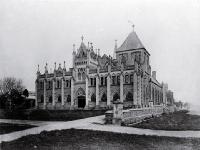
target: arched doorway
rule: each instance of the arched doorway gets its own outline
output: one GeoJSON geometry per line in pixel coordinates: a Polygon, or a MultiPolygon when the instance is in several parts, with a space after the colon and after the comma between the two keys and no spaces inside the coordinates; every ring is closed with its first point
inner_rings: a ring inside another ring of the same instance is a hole
{"type": "Polygon", "coordinates": [[[84,108],[86,104],[86,100],[85,96],[78,96],[78,108],[84,108]]]}

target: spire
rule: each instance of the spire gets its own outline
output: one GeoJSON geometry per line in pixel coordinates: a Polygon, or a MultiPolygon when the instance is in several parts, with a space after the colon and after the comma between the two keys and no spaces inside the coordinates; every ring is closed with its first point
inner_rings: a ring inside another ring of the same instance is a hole
{"type": "Polygon", "coordinates": [[[46,62],[45,69],[45,73],[48,73],[48,64],[46,62]]]}
{"type": "Polygon", "coordinates": [[[39,64],[38,64],[37,77],[40,75],[39,64]]]}
{"type": "Polygon", "coordinates": [[[117,40],[115,40],[115,50],[117,50],[117,40]]]}
{"type": "Polygon", "coordinates": [[[83,41],[84,38],[82,34],[81,39],[83,43],[83,41]]]}
{"type": "Polygon", "coordinates": [[[56,69],[56,61],[54,64],[54,72],[56,69]]]}
{"type": "Polygon", "coordinates": [[[90,49],[89,45],[90,43],[88,41],[88,49],[90,49]]]}
{"type": "Polygon", "coordinates": [[[129,34],[123,43],[119,48],[117,48],[116,52],[120,52],[128,50],[132,50],[145,49],[142,43],[134,30],[134,26],[135,27],[133,23],[132,25],[133,31],[129,34]]]}
{"type": "Polygon", "coordinates": [[[117,40],[115,40],[115,44],[114,49],[113,58],[116,59],[116,55],[117,47],[117,40]]]}
{"type": "Polygon", "coordinates": [[[73,44],[73,53],[75,53],[75,44],[73,44]]]}
{"type": "Polygon", "coordinates": [[[38,63],[38,68],[37,72],[39,73],[40,72],[39,68],[39,64],[38,63]]]}
{"type": "Polygon", "coordinates": [[[61,72],[62,71],[61,64],[60,62],[59,64],[58,71],[61,72]]]}
{"type": "Polygon", "coordinates": [[[64,65],[63,69],[66,70],[65,62],[64,60],[64,65]]]}

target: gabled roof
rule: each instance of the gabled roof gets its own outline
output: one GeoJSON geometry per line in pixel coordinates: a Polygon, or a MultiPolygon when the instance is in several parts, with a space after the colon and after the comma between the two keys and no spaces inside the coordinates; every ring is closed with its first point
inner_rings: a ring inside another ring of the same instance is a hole
{"type": "Polygon", "coordinates": [[[81,44],[78,50],[78,54],[79,53],[82,51],[86,53],[87,48],[85,44],[82,42],[81,43],[81,44]]]}
{"type": "Polygon", "coordinates": [[[78,50],[78,57],[83,57],[87,56],[87,47],[86,46],[82,41],[81,44],[78,50]]]}
{"type": "Polygon", "coordinates": [[[144,48],[144,47],[137,35],[135,31],[133,30],[128,36],[121,46],[116,50],[116,52],[129,50],[140,49],[144,48]]]}
{"type": "Polygon", "coordinates": [[[152,82],[160,86],[162,85],[157,81],[157,80],[152,77],[149,78],[151,78],[151,82],[152,82]]]}

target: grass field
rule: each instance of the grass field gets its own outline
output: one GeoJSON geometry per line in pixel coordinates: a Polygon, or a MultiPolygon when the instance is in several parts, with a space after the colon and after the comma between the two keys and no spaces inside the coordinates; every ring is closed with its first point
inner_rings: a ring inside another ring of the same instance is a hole
{"type": "Polygon", "coordinates": [[[180,112],[176,112],[169,114],[163,114],[162,116],[154,118],[152,118],[148,120],[142,122],[138,124],[133,125],[133,127],[149,129],[160,130],[196,130],[200,130],[200,116],[198,115],[196,115],[188,114],[187,111],[178,111],[180,112]]]}
{"type": "Polygon", "coordinates": [[[200,149],[200,139],[184,138],[162,137],[153,136],[137,135],[132,135],[115,133],[107,132],[96,131],[82,130],[71,129],[69,130],[64,130],[58,131],[58,130],[47,132],[43,132],[37,135],[30,135],[11,142],[4,142],[0,145],[3,150],[8,150],[12,149],[19,150],[23,149],[24,150],[38,149],[49,150],[74,149],[92,149],[117,150],[121,149],[132,150],[156,150],[154,149],[161,150],[170,150],[174,149],[179,150],[185,149],[183,150],[194,149],[200,149]]]}
{"type": "Polygon", "coordinates": [[[34,120],[51,121],[68,121],[90,117],[101,115],[105,114],[106,110],[27,110],[17,110],[13,111],[5,110],[1,110],[0,113],[0,118],[3,119],[11,119],[34,120]]]}
{"type": "Polygon", "coordinates": [[[35,127],[35,126],[23,124],[16,124],[4,123],[0,123],[0,134],[3,134],[10,133],[15,131],[19,131],[34,127],[35,127]]]}

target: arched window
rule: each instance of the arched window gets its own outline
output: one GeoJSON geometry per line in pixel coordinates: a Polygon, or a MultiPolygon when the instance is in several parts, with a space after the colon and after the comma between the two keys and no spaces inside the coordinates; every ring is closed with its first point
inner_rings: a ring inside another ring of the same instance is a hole
{"type": "Polygon", "coordinates": [[[67,98],[67,102],[71,102],[71,95],[68,95],[67,98]]]}
{"type": "Polygon", "coordinates": [[[61,81],[57,80],[57,88],[60,88],[60,82],[61,81]]]}
{"type": "Polygon", "coordinates": [[[133,101],[133,94],[129,92],[128,92],[126,96],[126,101],[133,101]]]}
{"type": "Polygon", "coordinates": [[[41,102],[42,104],[44,101],[44,96],[42,94],[40,98],[41,102]]]}
{"type": "Polygon", "coordinates": [[[61,95],[59,95],[58,97],[58,101],[60,104],[61,100],[61,95]]]}
{"type": "Polygon", "coordinates": [[[82,74],[82,80],[85,80],[86,76],[84,72],[82,74]]]}
{"type": "Polygon", "coordinates": [[[92,102],[96,102],[96,95],[94,94],[92,94],[91,99],[92,102]]]}
{"type": "Polygon", "coordinates": [[[152,90],[152,97],[154,101],[154,87],[152,90]]]}
{"type": "Polygon", "coordinates": [[[51,87],[51,81],[48,81],[48,89],[52,88],[51,87]]]}
{"type": "Polygon", "coordinates": [[[129,83],[129,75],[125,75],[125,83],[129,83]]]}
{"type": "Polygon", "coordinates": [[[81,80],[81,73],[79,71],[78,76],[78,80],[81,80]]]}
{"type": "Polygon", "coordinates": [[[113,102],[118,100],[119,99],[121,98],[119,97],[118,93],[115,93],[113,97],[113,102]]]}
{"type": "Polygon", "coordinates": [[[102,103],[103,102],[107,102],[107,97],[105,93],[104,93],[101,98],[102,103]]]}
{"type": "Polygon", "coordinates": [[[49,99],[49,103],[52,103],[52,96],[50,96],[49,99]]]}
{"type": "Polygon", "coordinates": [[[117,79],[117,85],[120,85],[120,76],[118,74],[117,79]]]}
{"type": "Polygon", "coordinates": [[[65,87],[69,87],[69,81],[67,79],[65,82],[65,87]]]}

